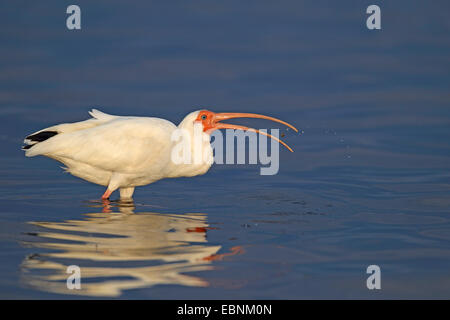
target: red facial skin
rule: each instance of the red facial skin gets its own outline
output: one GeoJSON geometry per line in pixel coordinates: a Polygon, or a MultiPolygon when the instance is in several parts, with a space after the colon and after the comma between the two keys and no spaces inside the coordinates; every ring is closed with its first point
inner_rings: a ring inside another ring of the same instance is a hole
{"type": "Polygon", "coordinates": [[[216,128],[216,117],[214,112],[203,110],[204,111],[200,111],[198,116],[196,120],[194,121],[199,121],[202,123],[204,132],[210,133],[219,128],[216,128]]]}

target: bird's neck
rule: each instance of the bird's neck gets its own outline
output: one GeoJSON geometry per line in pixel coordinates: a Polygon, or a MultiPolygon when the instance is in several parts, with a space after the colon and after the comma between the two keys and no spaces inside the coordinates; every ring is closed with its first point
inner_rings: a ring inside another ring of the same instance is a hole
{"type": "Polygon", "coordinates": [[[173,145],[171,159],[171,177],[190,176],[200,175],[206,173],[213,163],[213,154],[210,142],[210,135],[204,132],[201,123],[195,123],[192,121],[183,121],[176,129],[172,136],[173,145]]]}

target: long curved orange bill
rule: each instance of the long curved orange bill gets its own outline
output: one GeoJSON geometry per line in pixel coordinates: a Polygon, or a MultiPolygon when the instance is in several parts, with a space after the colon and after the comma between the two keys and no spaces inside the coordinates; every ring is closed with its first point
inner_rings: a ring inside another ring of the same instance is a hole
{"type": "Polygon", "coordinates": [[[225,120],[236,118],[257,118],[269,120],[283,124],[297,132],[299,130],[292,125],[286,122],[276,118],[268,116],[258,114],[250,113],[215,113],[215,117],[216,121],[220,121],[225,120]]]}
{"type": "Polygon", "coordinates": [[[217,129],[236,129],[240,130],[256,132],[256,133],[264,135],[270,138],[275,140],[279,143],[283,145],[285,147],[291,152],[293,152],[293,150],[284,142],[276,137],[273,136],[265,132],[256,129],[238,125],[219,123],[217,123],[216,126],[217,129]]]}

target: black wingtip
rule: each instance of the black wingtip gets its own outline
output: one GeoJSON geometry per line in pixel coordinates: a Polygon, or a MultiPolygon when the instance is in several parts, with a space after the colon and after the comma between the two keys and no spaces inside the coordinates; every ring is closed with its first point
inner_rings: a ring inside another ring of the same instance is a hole
{"type": "Polygon", "coordinates": [[[26,150],[31,148],[33,145],[24,145],[26,146],[22,146],[22,150],[26,150]]]}
{"type": "Polygon", "coordinates": [[[46,140],[58,134],[58,132],[54,131],[43,131],[36,134],[31,135],[26,137],[26,139],[35,142],[41,142],[46,140]]]}

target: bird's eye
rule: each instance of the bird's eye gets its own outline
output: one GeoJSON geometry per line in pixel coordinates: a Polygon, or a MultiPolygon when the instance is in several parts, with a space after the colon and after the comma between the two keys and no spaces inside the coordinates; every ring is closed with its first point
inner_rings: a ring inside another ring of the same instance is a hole
{"type": "Polygon", "coordinates": [[[207,118],[207,116],[206,115],[202,115],[201,118],[202,120],[206,120],[207,118]]]}

